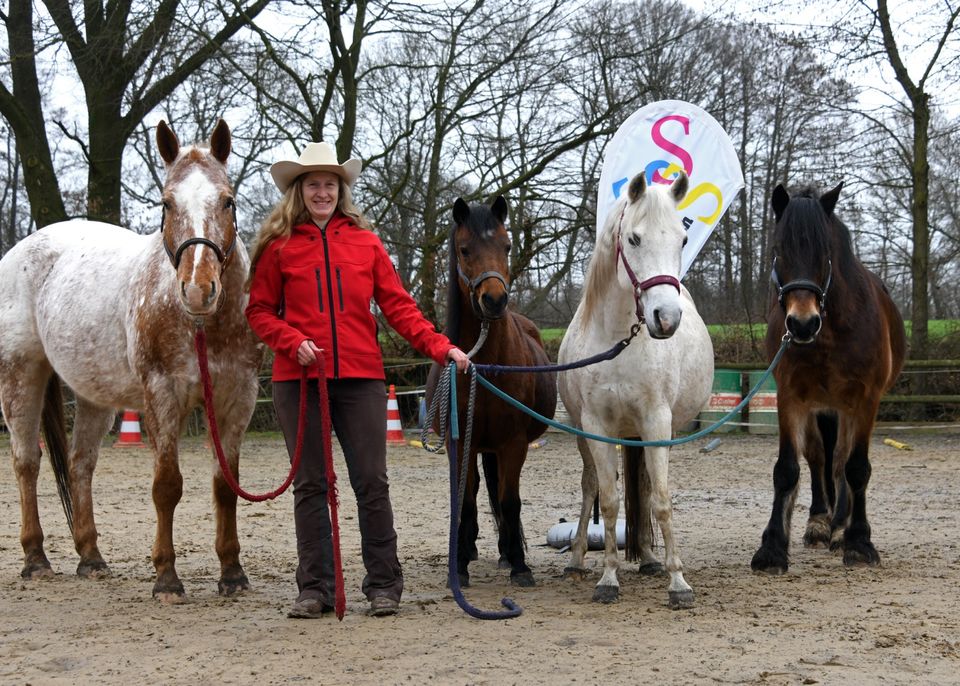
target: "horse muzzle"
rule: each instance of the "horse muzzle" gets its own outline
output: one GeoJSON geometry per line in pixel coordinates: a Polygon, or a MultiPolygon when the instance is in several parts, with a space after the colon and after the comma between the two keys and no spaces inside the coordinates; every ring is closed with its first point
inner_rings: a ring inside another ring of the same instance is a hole
{"type": "Polygon", "coordinates": [[[219,308],[223,293],[219,280],[212,280],[203,285],[193,282],[180,281],[180,286],[178,294],[182,306],[190,316],[198,317],[214,314],[219,308]]]}
{"type": "Polygon", "coordinates": [[[786,316],[785,323],[786,330],[791,334],[794,343],[802,345],[807,345],[814,342],[822,327],[822,319],[819,313],[814,313],[806,317],[802,317],[789,314],[786,316]]]}
{"type": "Polygon", "coordinates": [[[644,317],[648,332],[652,338],[660,340],[668,339],[674,335],[679,328],[682,316],[682,310],[677,308],[655,308],[650,316],[644,317]]]}
{"type": "Polygon", "coordinates": [[[508,308],[509,296],[507,292],[503,292],[499,295],[495,294],[479,293],[472,299],[473,308],[479,319],[494,320],[501,319],[506,313],[508,308]]]}

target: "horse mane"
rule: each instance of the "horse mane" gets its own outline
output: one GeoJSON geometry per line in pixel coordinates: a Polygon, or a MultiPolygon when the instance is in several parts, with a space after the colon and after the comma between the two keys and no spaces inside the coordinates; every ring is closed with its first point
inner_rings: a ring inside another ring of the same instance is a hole
{"type": "Polygon", "coordinates": [[[448,268],[447,291],[447,307],[445,332],[452,344],[460,346],[460,330],[461,316],[459,304],[460,295],[458,282],[459,278],[457,268],[458,263],[457,259],[455,242],[456,222],[450,229],[448,240],[448,268]]]}
{"type": "Polygon", "coordinates": [[[624,212],[628,201],[625,193],[608,213],[602,228],[596,237],[596,242],[589,264],[584,286],[580,324],[585,329],[597,310],[602,307],[602,298],[605,288],[616,276],[617,265],[616,258],[616,231],[620,216],[624,212]]]}
{"type": "Polygon", "coordinates": [[[829,255],[832,265],[832,282],[826,298],[827,310],[838,315],[837,319],[841,321],[853,321],[858,310],[867,305],[868,301],[866,294],[868,289],[867,272],[855,254],[849,229],[834,212],[827,216],[820,202],[820,194],[814,187],[807,187],[792,195],[776,228],[775,242],[786,256],[808,273],[817,273],[822,265],[815,263],[824,255],[829,255]],[[840,290],[848,293],[852,297],[837,297],[840,290]]]}

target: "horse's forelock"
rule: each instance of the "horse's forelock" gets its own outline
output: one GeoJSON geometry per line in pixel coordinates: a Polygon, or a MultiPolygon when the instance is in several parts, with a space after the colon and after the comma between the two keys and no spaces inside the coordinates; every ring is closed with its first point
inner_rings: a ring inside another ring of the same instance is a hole
{"type": "MultiPolygon", "coordinates": [[[[815,192],[811,189],[805,189],[798,194],[792,196],[776,229],[775,241],[785,262],[793,266],[792,271],[809,272],[820,268],[824,260],[832,256],[831,243],[828,226],[829,219],[824,211],[815,192]]],[[[810,273],[801,273],[800,277],[812,277],[810,273]]]]}

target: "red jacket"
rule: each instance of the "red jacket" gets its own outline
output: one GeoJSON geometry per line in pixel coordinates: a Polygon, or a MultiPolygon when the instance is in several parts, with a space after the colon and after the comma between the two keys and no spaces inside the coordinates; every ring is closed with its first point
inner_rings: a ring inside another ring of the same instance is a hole
{"type": "MultiPolygon", "coordinates": [[[[405,289],[381,241],[373,232],[361,229],[337,211],[323,230],[311,223],[294,226],[289,239],[274,239],[263,251],[255,267],[246,314],[253,331],[275,352],[272,377],[274,381],[299,380],[301,368],[295,358],[302,341],[309,339],[325,351],[327,378],[385,378],[375,319],[371,311],[371,300],[375,300],[391,326],[420,352],[443,364],[448,351],[454,346],[423,316],[413,299],[405,289]]],[[[310,376],[317,376],[315,366],[310,376]]]]}

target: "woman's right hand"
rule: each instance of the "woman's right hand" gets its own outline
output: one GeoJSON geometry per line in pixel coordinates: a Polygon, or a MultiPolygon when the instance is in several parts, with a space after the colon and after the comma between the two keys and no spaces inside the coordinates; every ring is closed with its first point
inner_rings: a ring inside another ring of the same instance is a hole
{"type": "Polygon", "coordinates": [[[302,342],[298,348],[297,353],[297,362],[302,366],[311,366],[317,362],[317,355],[323,354],[323,350],[317,347],[312,340],[307,339],[302,342]]]}

